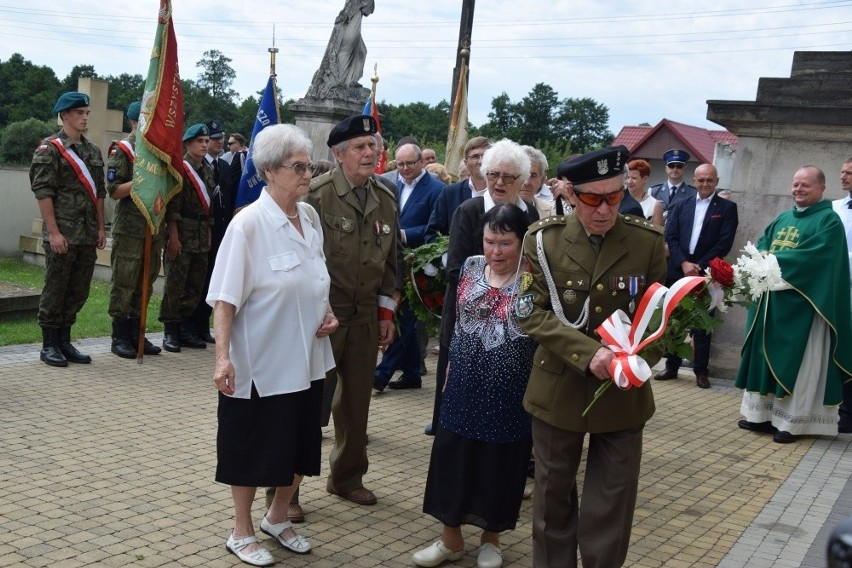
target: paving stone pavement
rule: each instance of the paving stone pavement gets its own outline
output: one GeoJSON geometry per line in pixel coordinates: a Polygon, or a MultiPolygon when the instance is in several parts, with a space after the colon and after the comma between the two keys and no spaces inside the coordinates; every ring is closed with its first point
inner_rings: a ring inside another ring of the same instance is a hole
{"type": "MultiPolygon", "coordinates": [[[[215,483],[216,394],[211,382],[213,350],[147,357],[142,365],[110,355],[108,338],[82,340],[75,344],[95,357],[92,364],[56,369],[39,362],[37,345],[0,348],[0,566],[193,566],[230,567],[242,564],[223,547],[233,521],[229,488],[215,483]]],[[[737,429],[739,395],[728,380],[714,378],[712,389],[698,390],[688,371],[681,379],[653,384],[658,410],[646,427],[640,490],[627,565],[639,567],[825,567],[825,544],[832,527],[852,510],[852,436],[809,438],[787,445],[774,444],[771,438],[737,429]]],[[[441,530],[438,522],[422,513],[422,496],[432,439],[421,433],[431,414],[435,357],[430,356],[423,389],[374,394],[369,429],[371,466],[364,483],[376,492],[380,503],[372,507],[358,507],[326,493],[324,474],[304,481],[302,499],[308,521],[296,527],[314,543],[311,555],[291,555],[257,530],[261,544],[273,553],[279,565],[321,567],[411,567],[411,553],[435,540],[441,530]]],[[[505,567],[531,567],[530,501],[524,501],[517,528],[502,535],[505,567]]],[[[453,566],[476,566],[477,531],[466,527],[467,555],[453,566]]],[[[263,514],[263,495],[259,490],[253,511],[257,526],[263,514]]],[[[333,433],[327,428],[322,445],[326,461],[333,433]]]]}

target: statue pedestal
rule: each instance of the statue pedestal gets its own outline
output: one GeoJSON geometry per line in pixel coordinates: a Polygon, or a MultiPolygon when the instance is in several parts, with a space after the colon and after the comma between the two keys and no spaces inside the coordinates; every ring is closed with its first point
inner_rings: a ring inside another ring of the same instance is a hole
{"type": "Polygon", "coordinates": [[[354,102],[332,99],[326,99],[322,100],[305,97],[290,105],[289,109],[295,116],[297,126],[304,130],[313,143],[313,153],[311,157],[314,161],[324,159],[335,162],[330,149],[327,145],[328,137],[333,127],[347,117],[359,114],[363,111],[363,103],[359,104],[354,102]]]}

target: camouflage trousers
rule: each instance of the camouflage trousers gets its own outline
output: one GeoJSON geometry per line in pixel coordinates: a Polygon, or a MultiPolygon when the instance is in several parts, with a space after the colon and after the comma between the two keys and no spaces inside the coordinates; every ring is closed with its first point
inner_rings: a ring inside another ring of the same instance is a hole
{"type": "Polygon", "coordinates": [[[208,252],[193,253],[181,252],[173,261],[165,260],[165,283],[159,318],[160,322],[176,322],[190,317],[201,298],[203,292],[208,260],[208,252]]]}
{"type": "MultiPolygon", "coordinates": [[[[144,264],[145,246],[145,239],[127,235],[119,234],[113,236],[112,241],[111,263],[112,267],[112,283],[108,313],[113,319],[138,318],[141,314],[142,286],[142,273],[144,264]]],[[[154,284],[159,274],[163,242],[163,236],[154,236],[152,240],[152,248],[150,257],[148,297],[150,299],[154,284]]]]}
{"type": "Polygon", "coordinates": [[[77,314],[85,303],[88,297],[97,255],[96,247],[92,245],[68,245],[68,253],[60,254],[52,252],[48,241],[44,241],[45,259],[45,281],[39,304],[38,323],[41,327],[56,328],[70,326],[75,323],[77,314]]]}

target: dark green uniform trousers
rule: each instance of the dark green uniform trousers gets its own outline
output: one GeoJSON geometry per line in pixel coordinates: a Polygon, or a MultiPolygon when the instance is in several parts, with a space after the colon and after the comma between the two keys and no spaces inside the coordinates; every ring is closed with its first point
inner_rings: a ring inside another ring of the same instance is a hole
{"type": "Polygon", "coordinates": [[[44,328],[70,327],[75,323],[77,314],[85,303],[88,297],[97,254],[95,245],[68,245],[66,254],[57,254],[51,251],[49,242],[44,241],[45,259],[45,282],[39,303],[38,324],[44,328]]]}

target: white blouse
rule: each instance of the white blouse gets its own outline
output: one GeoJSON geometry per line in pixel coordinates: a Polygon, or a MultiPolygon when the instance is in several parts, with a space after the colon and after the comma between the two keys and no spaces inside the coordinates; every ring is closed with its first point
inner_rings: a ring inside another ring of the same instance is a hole
{"type": "Polygon", "coordinates": [[[235,398],[250,399],[252,382],[261,397],[308,390],[311,381],[323,379],[326,372],[335,366],[329,337],[317,338],[316,334],[327,312],[330,278],[326,269],[322,234],[318,214],[309,204],[296,203],[304,236],[300,234],[265,189],[256,201],[243,209],[230,223],[219,249],[206,301],[212,306],[220,300],[236,306],[236,314],[232,325],[229,355],[235,370],[235,398]]]}

